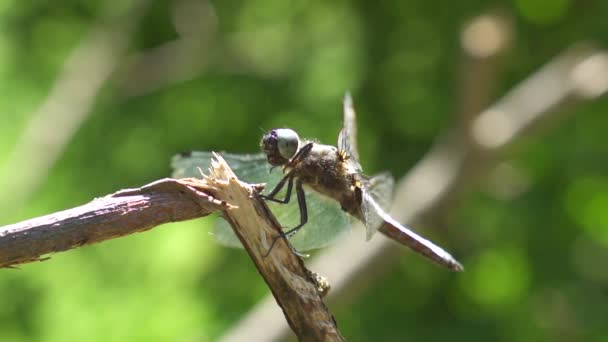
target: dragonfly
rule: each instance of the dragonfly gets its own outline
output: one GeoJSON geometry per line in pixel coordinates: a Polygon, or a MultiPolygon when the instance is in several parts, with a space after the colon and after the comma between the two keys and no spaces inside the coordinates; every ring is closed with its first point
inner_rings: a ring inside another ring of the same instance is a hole
{"type": "MultiPolygon", "coordinates": [[[[305,251],[325,247],[349,232],[354,218],[362,222],[366,229],[366,237],[369,241],[377,230],[387,227],[397,232],[408,247],[435,262],[452,270],[460,271],[463,267],[449,253],[400,223],[387,213],[391,201],[394,181],[390,174],[384,173],[371,177],[365,175],[360,164],[356,141],[356,121],[352,98],[347,92],[343,101],[343,127],[339,134],[336,146],[322,144],[313,140],[301,139],[294,130],[286,128],[273,129],[263,135],[260,145],[262,154],[235,154],[223,153],[222,156],[240,179],[252,183],[266,183],[271,192],[261,195],[270,206],[272,211],[285,229],[282,236],[287,237],[296,250],[305,251]],[[296,202],[291,201],[295,189],[296,202]]],[[[194,152],[176,155],[172,160],[173,178],[194,177],[200,174],[200,169],[209,168],[212,157],[211,152],[194,152]]],[[[235,247],[241,247],[239,240],[225,221],[218,221],[212,234],[220,244],[235,247]]]]}

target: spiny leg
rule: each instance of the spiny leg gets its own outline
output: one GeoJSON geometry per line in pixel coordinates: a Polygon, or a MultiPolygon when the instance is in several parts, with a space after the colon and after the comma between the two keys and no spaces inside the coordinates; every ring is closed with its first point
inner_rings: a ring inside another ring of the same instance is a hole
{"type": "Polygon", "coordinates": [[[291,238],[300,229],[307,223],[308,219],[307,208],[305,194],[303,189],[301,180],[299,178],[296,182],[296,192],[299,208],[301,218],[300,223],[295,227],[284,233],[287,238],[291,238]]]}
{"type": "Polygon", "coordinates": [[[293,167],[303,159],[312,149],[314,144],[311,142],[309,143],[308,143],[298,150],[298,151],[292,158],[289,162],[289,167],[293,167]]]}
{"type": "MultiPolygon", "coordinates": [[[[293,183],[294,173],[293,168],[289,173],[284,176],[271,192],[267,195],[260,195],[264,199],[283,204],[287,204],[290,199],[293,183]],[[284,186],[287,181],[286,197],[282,200],[276,199],[275,197],[284,186]]],[[[300,212],[301,220],[300,224],[286,232],[282,231],[280,235],[274,238],[272,243],[268,251],[265,256],[268,256],[278,239],[282,237],[290,238],[292,236],[307,222],[307,211],[304,192],[302,186],[301,181],[298,180],[296,184],[296,190],[300,212]]],[[[308,143],[298,150],[298,151],[291,159],[287,166],[292,168],[304,159],[313,148],[314,143],[308,143]]],[[[304,257],[308,257],[308,254],[303,254],[294,249],[293,246],[289,245],[293,252],[299,256],[304,257]]]]}
{"type": "Polygon", "coordinates": [[[290,172],[281,179],[270,193],[266,195],[259,195],[264,199],[283,204],[289,203],[291,195],[293,184],[293,172],[290,172]],[[287,181],[287,187],[285,196],[283,200],[277,199],[275,197],[280,191],[284,186],[287,181]]]}
{"type": "MultiPolygon", "coordinates": [[[[297,233],[297,231],[303,227],[307,223],[308,219],[307,207],[306,202],[305,193],[303,189],[301,180],[298,179],[296,182],[296,194],[297,196],[300,214],[300,223],[295,227],[286,232],[281,232],[280,236],[276,236],[273,240],[269,249],[266,255],[267,257],[273,248],[278,239],[283,237],[288,239],[297,233]]],[[[308,257],[309,255],[298,252],[294,247],[289,244],[290,247],[295,254],[301,257],[308,257]]]]}

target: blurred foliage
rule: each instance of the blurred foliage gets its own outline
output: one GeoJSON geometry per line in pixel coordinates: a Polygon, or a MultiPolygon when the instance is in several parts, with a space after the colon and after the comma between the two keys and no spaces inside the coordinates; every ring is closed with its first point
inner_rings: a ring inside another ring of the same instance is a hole
{"type": "MultiPolygon", "coordinates": [[[[144,55],[194,31],[206,39],[205,48],[191,51],[202,66],[178,82],[169,82],[139,96],[130,96],[117,73],[99,94],[94,108],[25,206],[0,210],[0,225],[76,206],[124,187],[134,187],[169,175],[168,160],[177,152],[193,149],[256,152],[262,129],[291,126],[305,136],[333,144],[341,123],[341,96],[348,88],[354,95],[360,129],[359,142],[363,164],[369,173],[387,169],[400,177],[426,153],[437,135],[453,123],[458,93],[461,29],[472,17],[497,8],[512,15],[517,36],[504,62],[497,97],[573,43],[591,39],[604,46],[608,43],[608,1],[529,0],[448,2],[426,1],[235,1],[207,3],[195,0],[149,2],[130,46],[129,55],[144,55]]],[[[466,265],[467,272],[454,275],[410,255],[346,306],[333,308],[341,331],[350,340],[403,340],[606,341],[608,337],[608,269],[602,264],[608,257],[608,145],[606,141],[608,100],[602,99],[585,105],[549,130],[527,137],[509,150],[505,164],[519,178],[521,190],[511,197],[497,196],[491,184],[506,179],[483,180],[448,218],[445,229],[433,234],[466,265]]],[[[207,235],[212,218],[168,225],[148,232],[52,256],[50,261],[0,271],[0,339],[4,341],[109,341],[215,340],[269,291],[243,252],[216,247],[207,235]]],[[[3,1],[0,6],[0,167],[10,179],[17,179],[25,166],[2,163],[17,144],[37,108],[49,94],[67,58],[93,27],[131,3],[72,0],[59,2],[3,1]]],[[[60,123],[50,122],[48,132],[53,135],[60,123]]],[[[148,74],[165,70],[150,68],[148,74]]]]}

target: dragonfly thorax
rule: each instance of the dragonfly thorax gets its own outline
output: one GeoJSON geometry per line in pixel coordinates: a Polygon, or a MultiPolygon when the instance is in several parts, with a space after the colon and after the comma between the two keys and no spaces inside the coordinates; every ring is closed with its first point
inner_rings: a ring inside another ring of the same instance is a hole
{"type": "Polygon", "coordinates": [[[360,204],[360,196],[357,195],[357,185],[359,178],[359,174],[352,172],[354,168],[348,165],[349,161],[341,158],[340,154],[337,148],[333,146],[314,143],[309,153],[296,164],[292,166],[294,174],[301,182],[319,193],[336,200],[341,204],[344,210],[352,214],[357,210],[353,209],[360,204]]]}

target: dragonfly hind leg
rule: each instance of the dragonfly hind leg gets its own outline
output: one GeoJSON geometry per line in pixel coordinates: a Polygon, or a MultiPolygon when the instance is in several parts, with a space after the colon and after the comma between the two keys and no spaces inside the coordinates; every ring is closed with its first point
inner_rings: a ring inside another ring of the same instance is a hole
{"type": "MultiPolygon", "coordinates": [[[[290,239],[294,235],[307,223],[308,219],[308,215],[306,203],[305,194],[302,186],[302,182],[298,179],[296,182],[296,193],[299,207],[300,215],[300,223],[295,227],[285,232],[282,231],[280,235],[273,238],[273,240],[266,256],[269,255],[275,244],[279,238],[285,238],[290,239]]],[[[301,257],[308,257],[309,255],[298,252],[294,247],[289,244],[290,247],[295,254],[301,257]]],[[[293,180],[291,177],[288,184],[288,194],[286,197],[288,202],[290,196],[293,180]]]]}

